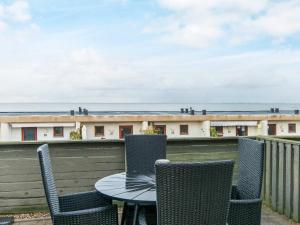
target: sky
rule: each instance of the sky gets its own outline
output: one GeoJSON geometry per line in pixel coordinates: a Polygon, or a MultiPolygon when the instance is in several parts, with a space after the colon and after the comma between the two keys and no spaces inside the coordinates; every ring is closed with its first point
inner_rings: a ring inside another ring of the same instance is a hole
{"type": "Polygon", "coordinates": [[[84,102],[127,103],[164,102],[168,103],[229,102],[300,102],[300,0],[132,0],[46,0],[0,0],[0,102],[84,102]]]}

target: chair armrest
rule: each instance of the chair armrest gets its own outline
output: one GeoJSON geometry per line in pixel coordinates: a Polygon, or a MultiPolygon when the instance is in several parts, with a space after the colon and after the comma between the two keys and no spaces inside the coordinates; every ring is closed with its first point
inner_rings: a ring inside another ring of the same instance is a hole
{"type": "Polygon", "coordinates": [[[239,198],[239,194],[237,189],[237,185],[232,185],[231,194],[231,199],[238,199],[239,198]]]}
{"type": "Polygon", "coordinates": [[[76,224],[77,225],[98,224],[106,224],[117,225],[118,223],[118,215],[117,206],[115,205],[111,205],[111,206],[82,210],[70,212],[64,212],[58,213],[53,215],[53,221],[54,225],[58,224],[61,225],[72,225],[76,224]]]}
{"type": "Polygon", "coordinates": [[[60,211],[63,212],[74,211],[88,209],[93,208],[97,208],[103,206],[111,205],[111,200],[104,198],[101,194],[96,191],[90,191],[92,192],[87,192],[77,193],[65,195],[59,197],[60,211]]]}
{"type": "Polygon", "coordinates": [[[139,225],[147,225],[146,214],[145,208],[142,208],[139,213],[139,215],[138,219],[139,225]]]}
{"type": "Polygon", "coordinates": [[[262,199],[244,199],[242,200],[230,200],[230,207],[228,217],[228,224],[231,225],[246,225],[244,224],[251,225],[260,225],[261,217],[261,213],[262,199]]]}

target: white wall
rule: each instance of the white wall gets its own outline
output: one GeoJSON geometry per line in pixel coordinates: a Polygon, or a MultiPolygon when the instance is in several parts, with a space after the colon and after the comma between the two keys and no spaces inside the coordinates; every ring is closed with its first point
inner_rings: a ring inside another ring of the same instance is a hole
{"type": "MultiPolygon", "coordinates": [[[[54,137],[53,134],[53,127],[49,127],[45,128],[41,127],[37,128],[37,141],[46,141],[65,140],[70,140],[70,132],[74,130],[75,130],[75,126],[73,127],[64,127],[64,136],[62,137],[54,137]]],[[[9,129],[11,130],[10,140],[8,141],[22,141],[22,128],[13,128],[9,129]]]]}
{"type": "Polygon", "coordinates": [[[169,139],[170,138],[177,138],[192,137],[196,138],[197,137],[209,137],[210,133],[209,126],[207,126],[207,122],[209,121],[206,121],[202,122],[164,122],[166,123],[159,122],[161,123],[156,122],[153,124],[158,125],[166,125],[166,133],[169,139]],[[180,132],[180,125],[188,125],[188,129],[189,133],[188,135],[181,135],[180,132]]]}
{"type": "Polygon", "coordinates": [[[70,132],[75,130],[75,126],[73,127],[64,127],[64,136],[62,137],[54,137],[53,132],[53,127],[43,128],[42,127],[38,128],[37,129],[37,140],[40,141],[45,141],[66,140],[70,140],[70,132]]]}
{"type": "Polygon", "coordinates": [[[281,136],[279,135],[286,136],[291,136],[300,135],[300,122],[298,121],[293,121],[277,122],[273,122],[269,121],[269,124],[276,124],[276,135],[281,136]],[[289,133],[288,130],[288,124],[296,124],[296,133],[289,133]]]}
{"type": "Polygon", "coordinates": [[[254,136],[258,135],[258,130],[257,126],[248,126],[248,136],[254,136]]]}
{"type": "MultiPolygon", "coordinates": [[[[209,137],[209,127],[206,122],[186,122],[188,123],[182,122],[183,123],[177,122],[156,122],[153,124],[158,125],[166,125],[166,133],[169,138],[199,137],[209,137]],[[189,135],[180,135],[180,125],[188,125],[189,127],[189,135]]],[[[134,123],[89,123],[83,124],[86,126],[87,130],[87,139],[93,140],[100,139],[119,139],[119,126],[126,125],[133,125],[133,134],[142,134],[142,128],[146,129],[143,126],[143,122],[136,122],[134,123]],[[94,127],[96,126],[104,126],[104,136],[102,137],[95,137],[94,131],[95,132],[94,127]]]]}
{"type": "Polygon", "coordinates": [[[107,139],[119,139],[119,126],[133,125],[133,134],[141,134],[142,127],[142,123],[140,122],[131,122],[133,123],[127,122],[129,123],[89,123],[83,124],[86,126],[87,130],[87,138],[88,140],[107,139]],[[104,126],[104,136],[102,137],[95,137],[95,126],[104,126]]]}
{"type": "Polygon", "coordinates": [[[11,133],[9,141],[22,141],[22,133],[21,128],[10,128],[10,133],[11,133]]]}
{"type": "Polygon", "coordinates": [[[234,126],[225,126],[227,127],[223,127],[223,136],[226,137],[231,137],[236,136],[236,127],[234,126]]]}

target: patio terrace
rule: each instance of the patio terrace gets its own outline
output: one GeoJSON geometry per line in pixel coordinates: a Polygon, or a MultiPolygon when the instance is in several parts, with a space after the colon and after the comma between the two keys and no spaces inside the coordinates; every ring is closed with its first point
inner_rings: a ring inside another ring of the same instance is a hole
{"type": "MultiPolygon", "coordinates": [[[[105,176],[124,171],[124,143],[120,141],[69,141],[67,142],[53,142],[49,144],[57,187],[60,194],[92,190],[96,181],[105,176]]],[[[265,179],[263,185],[263,196],[265,204],[262,219],[262,225],[279,225],[298,224],[300,218],[299,182],[299,166],[300,158],[298,137],[292,141],[288,140],[268,138],[259,138],[265,141],[266,147],[265,179]]],[[[15,214],[47,210],[36,151],[37,147],[43,143],[0,143],[0,150],[0,214],[15,214]]],[[[238,155],[237,148],[237,138],[207,138],[203,139],[192,139],[168,140],[167,153],[167,158],[173,161],[202,161],[220,159],[237,159],[238,155]]],[[[17,220],[15,224],[25,225],[30,224],[51,224],[50,219],[45,217],[32,220],[17,220]]],[[[237,163],[234,170],[238,169],[237,163]]]]}

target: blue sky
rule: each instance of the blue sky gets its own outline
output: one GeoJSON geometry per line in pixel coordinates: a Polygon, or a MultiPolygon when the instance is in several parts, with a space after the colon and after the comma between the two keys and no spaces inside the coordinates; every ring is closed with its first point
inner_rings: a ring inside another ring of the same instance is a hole
{"type": "Polygon", "coordinates": [[[201,0],[94,0],[84,1],[50,0],[46,1],[34,0],[0,0],[0,77],[2,85],[0,92],[0,102],[299,102],[300,62],[300,0],[213,0],[209,1],[201,0]]]}

